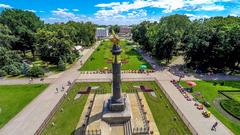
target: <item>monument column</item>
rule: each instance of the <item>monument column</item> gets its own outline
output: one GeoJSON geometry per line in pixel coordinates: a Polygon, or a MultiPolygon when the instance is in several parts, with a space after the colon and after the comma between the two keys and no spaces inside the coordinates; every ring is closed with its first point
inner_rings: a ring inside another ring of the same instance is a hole
{"type": "Polygon", "coordinates": [[[117,58],[118,54],[119,56],[121,52],[121,48],[118,46],[114,44],[112,48],[112,53],[114,56],[114,62],[112,64],[112,73],[113,71],[112,75],[113,81],[112,90],[113,94],[112,98],[113,102],[121,102],[121,85],[120,87],[121,81],[121,63],[118,62],[117,58]]]}
{"type": "Polygon", "coordinates": [[[113,37],[111,39],[112,43],[113,43],[111,51],[114,58],[113,57],[112,68],[112,81],[113,79],[112,86],[112,95],[105,103],[104,101],[104,106],[102,119],[107,122],[111,124],[122,124],[130,120],[131,118],[131,108],[128,97],[126,95],[124,96],[121,95],[121,64],[118,60],[118,56],[120,55],[122,51],[120,46],[118,45],[119,41],[119,39],[113,33],[113,37]]]}

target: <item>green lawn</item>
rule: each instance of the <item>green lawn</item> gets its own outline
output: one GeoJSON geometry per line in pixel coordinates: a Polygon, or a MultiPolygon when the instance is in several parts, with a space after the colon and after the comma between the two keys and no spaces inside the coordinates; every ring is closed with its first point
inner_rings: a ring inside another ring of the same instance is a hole
{"type": "MultiPolygon", "coordinates": [[[[107,63],[108,59],[112,59],[111,49],[112,45],[113,44],[109,41],[103,41],[101,44],[95,51],[92,55],[83,66],[80,70],[83,71],[92,71],[104,69],[104,67],[108,67],[110,70],[112,65],[107,63]]],[[[125,40],[121,40],[120,43],[122,49],[122,53],[121,54],[120,59],[124,59],[128,61],[128,63],[126,64],[122,64],[121,69],[124,70],[135,70],[140,68],[140,65],[145,64],[149,69],[151,68],[150,64],[147,63],[133,48],[133,44],[132,44],[125,40]]]]}
{"type": "Polygon", "coordinates": [[[240,120],[240,102],[234,100],[228,99],[223,99],[225,100],[221,100],[221,102],[220,102],[222,107],[228,112],[230,113],[235,117],[239,118],[240,120]]]}
{"type": "Polygon", "coordinates": [[[239,102],[240,102],[240,92],[230,92],[228,93],[224,93],[226,94],[235,100],[239,102]]]}
{"type": "Polygon", "coordinates": [[[165,135],[171,135],[169,134],[178,135],[190,135],[191,133],[187,127],[177,113],[168,100],[165,95],[160,89],[155,82],[151,82],[149,87],[154,89],[156,92],[157,97],[153,97],[151,94],[147,93],[144,94],[152,113],[157,126],[160,132],[160,134],[165,135]]]}
{"type": "MultiPolygon", "coordinates": [[[[74,100],[74,98],[76,94],[80,89],[84,90],[87,86],[100,86],[99,90],[103,90],[106,94],[107,93],[111,92],[111,83],[76,83],[73,87],[61,106],[60,105],[59,109],[49,123],[46,128],[43,132],[44,135],[72,135],[78,122],[82,112],[87,99],[87,95],[82,96],[79,100],[74,100]],[[61,107],[65,110],[62,113],[60,110],[61,107]],[[50,125],[53,121],[55,124],[55,126],[50,125]]],[[[191,134],[190,132],[168,101],[155,82],[123,82],[122,85],[122,90],[123,92],[127,92],[134,87],[131,86],[138,85],[144,85],[155,90],[156,90],[157,98],[153,97],[148,94],[144,94],[150,107],[156,123],[162,135],[170,133],[169,132],[173,133],[173,132],[179,135],[191,134]],[[176,118],[176,120],[173,119],[176,118]],[[161,94],[161,99],[160,97],[161,94]]]]}
{"type": "Polygon", "coordinates": [[[27,85],[0,85],[0,128],[4,126],[4,124],[5,124],[19,112],[31,101],[45,89],[48,85],[46,84],[29,84],[27,85]]]}
{"type": "MultiPolygon", "coordinates": [[[[229,119],[227,117],[217,110],[218,109],[214,106],[213,101],[220,96],[217,91],[220,90],[235,90],[240,89],[240,81],[224,81],[224,82],[224,86],[222,86],[221,87],[220,82],[223,82],[223,81],[196,81],[197,85],[198,86],[194,87],[193,92],[199,91],[207,100],[211,105],[212,106],[207,109],[209,110],[222,122],[234,133],[238,135],[239,133],[240,135],[240,122],[237,123],[232,121],[229,119]],[[215,87],[214,82],[217,82],[217,84],[215,87]]],[[[186,86],[185,82],[181,82],[182,86],[186,87],[186,86]]]]}

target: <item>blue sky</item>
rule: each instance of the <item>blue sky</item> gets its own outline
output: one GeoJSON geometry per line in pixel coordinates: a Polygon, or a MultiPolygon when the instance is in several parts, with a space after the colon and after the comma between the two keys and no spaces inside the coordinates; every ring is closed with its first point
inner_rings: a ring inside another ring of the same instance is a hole
{"type": "Polygon", "coordinates": [[[36,13],[41,19],[48,23],[61,22],[65,22],[69,20],[80,21],[91,21],[98,24],[118,24],[122,25],[131,24],[135,24],[145,20],[157,21],[163,16],[174,14],[184,14],[190,17],[190,19],[207,18],[214,16],[225,16],[229,15],[236,16],[240,16],[240,0],[129,0],[131,1],[123,0],[0,0],[0,12],[5,8],[14,8],[26,10],[36,13]]]}

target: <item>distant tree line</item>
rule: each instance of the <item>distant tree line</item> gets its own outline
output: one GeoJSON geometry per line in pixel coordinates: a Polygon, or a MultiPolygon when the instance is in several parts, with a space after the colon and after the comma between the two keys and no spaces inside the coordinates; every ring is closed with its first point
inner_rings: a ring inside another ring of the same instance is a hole
{"type": "Polygon", "coordinates": [[[23,74],[31,76],[37,76],[39,75],[34,75],[32,69],[37,72],[40,71],[39,74],[42,75],[42,69],[38,67],[29,67],[29,65],[23,62],[28,52],[31,53],[32,60],[36,59],[36,57],[48,63],[57,65],[61,70],[65,69],[66,64],[70,64],[74,62],[75,59],[79,57],[79,53],[75,50],[74,51],[74,46],[79,45],[86,47],[93,45],[95,41],[95,25],[89,22],[75,22],[71,21],[66,23],[44,24],[44,22],[32,12],[15,9],[6,9],[1,12],[0,17],[0,76],[8,75],[16,75],[23,74]]]}
{"type": "Polygon", "coordinates": [[[202,19],[190,21],[188,17],[184,15],[180,15],[176,14],[177,15],[166,16],[168,17],[162,17],[159,22],[151,22],[145,21],[137,25],[133,26],[132,30],[133,36],[133,40],[138,43],[144,50],[150,52],[157,58],[161,60],[166,60],[168,63],[172,58],[174,56],[179,55],[183,55],[188,67],[195,69],[199,69],[203,71],[214,70],[218,71],[221,70],[229,70],[233,71],[237,69],[239,70],[240,58],[240,18],[231,16],[225,17],[214,17],[207,19],[202,19]]]}

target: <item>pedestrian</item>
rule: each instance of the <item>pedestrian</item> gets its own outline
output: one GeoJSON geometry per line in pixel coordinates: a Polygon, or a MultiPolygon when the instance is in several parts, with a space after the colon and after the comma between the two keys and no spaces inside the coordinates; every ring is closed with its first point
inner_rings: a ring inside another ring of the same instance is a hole
{"type": "Polygon", "coordinates": [[[58,88],[56,88],[56,93],[58,93],[58,88]]]}
{"type": "Polygon", "coordinates": [[[65,86],[62,86],[62,90],[63,92],[65,88],[63,87],[65,86]]]}
{"type": "Polygon", "coordinates": [[[40,81],[43,82],[44,80],[43,76],[41,79],[40,77],[40,81]]]}
{"type": "Polygon", "coordinates": [[[69,87],[71,85],[71,81],[69,79],[68,84],[69,87]]]}
{"type": "Polygon", "coordinates": [[[214,131],[212,130],[216,131],[216,128],[218,124],[218,122],[215,122],[212,127],[211,130],[214,131]]]}
{"type": "Polygon", "coordinates": [[[33,78],[31,76],[29,79],[29,84],[31,84],[33,80],[33,78]]]}

